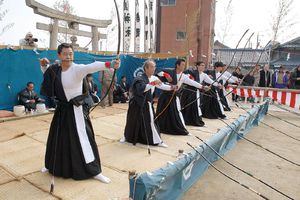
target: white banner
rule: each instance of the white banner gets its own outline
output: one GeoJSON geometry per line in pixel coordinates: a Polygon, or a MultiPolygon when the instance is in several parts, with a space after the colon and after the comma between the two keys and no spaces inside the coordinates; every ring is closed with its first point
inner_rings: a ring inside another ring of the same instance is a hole
{"type": "Polygon", "coordinates": [[[131,35],[131,19],[129,9],[129,0],[124,0],[123,5],[123,14],[124,12],[123,21],[123,50],[124,52],[128,52],[130,47],[131,35]]]}
{"type": "Polygon", "coordinates": [[[146,0],[144,0],[144,52],[148,52],[149,50],[149,45],[148,47],[149,39],[149,17],[148,6],[146,0]]]}
{"type": "Polygon", "coordinates": [[[135,32],[134,37],[135,35],[134,40],[134,52],[140,52],[140,35],[141,27],[140,16],[139,5],[139,1],[137,0],[135,2],[135,32]]]}
{"type": "Polygon", "coordinates": [[[153,13],[154,11],[153,6],[154,6],[153,2],[154,2],[153,0],[149,0],[149,18],[150,32],[150,36],[149,34],[150,40],[150,52],[154,52],[154,22],[153,13]]]}

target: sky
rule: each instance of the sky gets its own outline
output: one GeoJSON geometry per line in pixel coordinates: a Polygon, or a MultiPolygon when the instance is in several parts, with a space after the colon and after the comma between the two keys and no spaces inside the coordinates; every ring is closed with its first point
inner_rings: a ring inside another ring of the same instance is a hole
{"type": "MultiPolygon", "coordinates": [[[[255,32],[252,42],[254,47],[256,44],[257,33],[259,35],[259,39],[262,46],[270,40],[271,34],[271,27],[270,25],[272,13],[274,15],[277,8],[277,0],[232,0],[232,15],[229,28],[226,39],[225,44],[231,47],[235,47],[238,40],[246,29],[250,29],[248,35],[255,32]]],[[[9,23],[14,23],[14,26],[0,36],[0,44],[5,44],[18,45],[20,39],[24,38],[25,34],[30,31],[35,37],[39,39],[38,43],[39,47],[49,47],[49,33],[36,29],[35,26],[36,22],[40,22],[50,24],[50,19],[34,14],[32,8],[27,7],[24,0],[4,0],[4,4],[1,6],[1,10],[7,9],[7,13],[0,24],[0,28],[9,23]]],[[[76,15],[84,17],[100,19],[110,19],[115,10],[114,7],[113,0],[69,0],[70,3],[74,8],[76,15]]],[[[293,27],[285,31],[279,38],[279,42],[283,43],[284,42],[300,36],[300,16],[297,12],[300,8],[300,0],[294,0],[293,7],[290,16],[297,23],[293,27]]],[[[224,11],[227,5],[229,0],[217,0],[216,7],[216,23],[215,27],[216,31],[216,39],[220,40],[222,24],[227,16],[224,11]]],[[[102,50],[116,50],[116,34],[109,33],[111,36],[107,43],[103,40],[102,50]]],[[[55,0],[37,0],[37,1],[50,7],[53,7],[55,0]]],[[[78,43],[83,47],[91,41],[87,38],[79,38],[78,43]]],[[[131,12],[133,12],[133,0],[129,0],[131,4],[131,12]]],[[[120,5],[122,5],[123,0],[117,0],[120,5]]],[[[141,18],[143,24],[143,12],[141,12],[141,18]]],[[[143,1],[144,0],[139,0],[141,6],[143,1]]],[[[83,30],[88,30],[85,26],[83,30]]],[[[104,34],[108,31],[104,30],[104,34]]]]}

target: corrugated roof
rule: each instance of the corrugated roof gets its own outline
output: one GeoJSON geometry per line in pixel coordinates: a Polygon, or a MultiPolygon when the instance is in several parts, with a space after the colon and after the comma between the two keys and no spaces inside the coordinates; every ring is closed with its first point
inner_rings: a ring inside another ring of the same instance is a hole
{"type": "Polygon", "coordinates": [[[240,62],[242,66],[250,66],[255,65],[258,60],[259,56],[262,54],[259,64],[264,64],[268,63],[268,52],[264,50],[258,49],[244,49],[246,50],[240,49],[215,49],[215,56],[214,60],[217,61],[221,61],[226,64],[228,65],[230,62],[235,51],[236,53],[233,60],[230,65],[231,66],[235,66],[239,63],[240,59],[242,61],[240,62]]]}
{"type": "Polygon", "coordinates": [[[298,37],[294,39],[284,43],[280,45],[279,44],[279,48],[300,48],[300,37],[298,37]]]}

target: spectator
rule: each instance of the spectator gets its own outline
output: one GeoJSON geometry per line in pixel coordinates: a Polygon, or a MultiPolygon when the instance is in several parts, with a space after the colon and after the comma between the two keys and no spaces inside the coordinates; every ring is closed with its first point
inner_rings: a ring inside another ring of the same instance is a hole
{"type": "Polygon", "coordinates": [[[285,72],[288,78],[287,87],[288,88],[290,89],[291,87],[291,72],[289,71],[287,71],[285,72]]]}
{"type": "Polygon", "coordinates": [[[87,74],[87,76],[86,76],[89,88],[89,93],[95,95],[97,95],[98,88],[96,83],[94,82],[92,74],[87,74]]]}
{"type": "Polygon", "coordinates": [[[255,82],[254,71],[251,71],[251,72],[246,75],[245,75],[242,85],[247,86],[253,86],[255,82]]]}
{"type": "MultiPolygon", "coordinates": [[[[255,83],[254,71],[252,71],[246,75],[244,79],[243,84],[245,86],[253,86],[255,83]]],[[[253,103],[255,102],[255,98],[251,97],[248,97],[247,99],[248,101],[253,103]]]]}
{"type": "Polygon", "coordinates": [[[88,96],[85,101],[86,103],[89,107],[90,108],[95,104],[97,104],[100,100],[100,99],[97,95],[98,88],[96,83],[93,81],[93,77],[92,74],[87,74],[86,78],[86,82],[88,86],[89,95],[88,96]]]}
{"type": "Polygon", "coordinates": [[[31,32],[28,32],[25,37],[25,38],[20,40],[19,43],[20,46],[30,47],[33,48],[37,48],[37,44],[35,43],[39,40],[37,38],[33,38],[33,36],[31,32]]]}
{"type": "MultiPolygon", "coordinates": [[[[241,68],[239,67],[235,68],[237,69],[232,73],[232,77],[233,76],[239,79],[243,79],[244,76],[243,76],[241,72],[241,68]]],[[[237,101],[239,97],[239,96],[233,93],[232,94],[232,101],[237,101]]],[[[236,83],[231,83],[234,85],[239,85],[236,83]]]]}
{"type": "Polygon", "coordinates": [[[292,73],[291,76],[291,84],[293,89],[300,89],[300,65],[298,65],[292,73]]]}
{"type": "Polygon", "coordinates": [[[118,102],[124,103],[128,101],[129,99],[129,93],[128,95],[129,90],[129,86],[126,81],[126,76],[123,75],[121,78],[121,80],[119,84],[117,84],[116,90],[114,92],[114,103],[120,103],[118,102]]]}
{"type": "Polygon", "coordinates": [[[101,107],[104,108],[105,108],[106,105],[111,106],[113,105],[113,93],[115,85],[115,84],[117,81],[116,77],[112,80],[113,76],[114,71],[113,68],[110,68],[110,69],[103,71],[102,70],[99,74],[99,80],[101,84],[101,98],[103,98],[105,94],[106,94],[108,90],[109,92],[105,98],[101,103],[101,107]],[[109,89],[110,83],[111,85],[111,81],[114,81],[113,82],[111,86],[112,87],[110,90],[109,89]]]}
{"type": "Polygon", "coordinates": [[[128,97],[129,85],[127,82],[127,79],[125,75],[124,75],[121,77],[120,86],[124,92],[128,97]]]}
{"type": "Polygon", "coordinates": [[[259,85],[260,75],[260,71],[261,65],[257,64],[253,70],[254,81],[254,85],[253,86],[257,87],[259,85]]]}
{"type": "Polygon", "coordinates": [[[263,68],[260,72],[260,77],[258,86],[261,87],[271,87],[271,71],[269,69],[269,65],[267,64],[265,64],[264,69],[263,68]]]}
{"type": "Polygon", "coordinates": [[[38,97],[37,93],[34,90],[34,86],[33,82],[28,82],[27,85],[27,87],[18,94],[18,99],[20,104],[25,106],[25,109],[29,110],[27,111],[35,110],[36,108],[36,104],[39,102],[44,102],[44,100],[38,97]]]}
{"type": "Polygon", "coordinates": [[[272,84],[274,88],[287,88],[288,81],[288,77],[284,71],[284,67],[282,66],[280,66],[278,71],[275,72],[272,79],[272,84]]]}

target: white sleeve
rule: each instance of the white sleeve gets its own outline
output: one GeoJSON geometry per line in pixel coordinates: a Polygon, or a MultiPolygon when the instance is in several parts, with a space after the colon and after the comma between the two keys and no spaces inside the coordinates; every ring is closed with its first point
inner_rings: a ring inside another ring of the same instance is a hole
{"type": "Polygon", "coordinates": [[[220,79],[223,80],[223,86],[227,81],[231,83],[235,83],[234,79],[232,78],[231,73],[227,72],[223,73],[224,74],[221,73],[220,77],[221,75],[220,79]]]}
{"type": "Polygon", "coordinates": [[[44,74],[48,68],[50,66],[48,65],[44,66],[40,66],[41,68],[42,73],[44,74]]]}
{"type": "Polygon", "coordinates": [[[156,74],[160,77],[163,77],[164,76],[164,72],[162,71],[156,74]]]}
{"type": "Polygon", "coordinates": [[[152,88],[153,87],[155,86],[151,85],[148,83],[145,88],[144,92],[146,92],[152,88]]]}
{"type": "Polygon", "coordinates": [[[82,78],[84,78],[87,74],[92,73],[99,72],[97,71],[102,71],[110,69],[111,68],[109,68],[105,66],[105,62],[101,62],[97,61],[86,65],[80,64],[81,65],[75,64],[78,75],[79,76],[82,78]]]}
{"type": "Polygon", "coordinates": [[[211,79],[207,74],[204,74],[204,80],[203,81],[209,84],[213,84],[214,86],[218,86],[219,84],[211,79]]]}
{"type": "Polygon", "coordinates": [[[172,87],[169,85],[162,83],[161,85],[155,86],[158,88],[163,90],[170,91],[172,90],[172,87]]]}
{"type": "Polygon", "coordinates": [[[226,81],[228,81],[230,83],[236,83],[237,79],[237,78],[233,76],[228,76],[230,77],[227,77],[226,81]]]}
{"type": "Polygon", "coordinates": [[[200,89],[202,88],[202,85],[199,83],[190,79],[186,74],[182,74],[182,78],[181,76],[183,83],[184,83],[188,85],[193,86],[200,89]]]}

